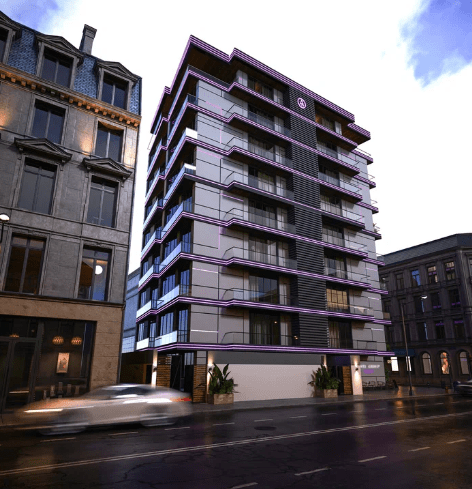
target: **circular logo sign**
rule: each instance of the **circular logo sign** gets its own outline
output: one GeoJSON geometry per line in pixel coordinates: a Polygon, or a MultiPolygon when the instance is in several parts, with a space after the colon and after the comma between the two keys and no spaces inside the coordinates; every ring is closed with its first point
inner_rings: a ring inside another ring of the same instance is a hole
{"type": "Polygon", "coordinates": [[[306,107],[306,103],[304,99],[300,97],[297,100],[297,102],[300,108],[305,109],[306,107]]]}

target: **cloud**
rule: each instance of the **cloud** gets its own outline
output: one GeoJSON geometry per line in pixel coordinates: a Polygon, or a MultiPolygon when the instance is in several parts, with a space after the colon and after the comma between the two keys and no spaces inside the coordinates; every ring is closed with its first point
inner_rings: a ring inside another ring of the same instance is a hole
{"type": "Polygon", "coordinates": [[[58,1],[54,0],[7,0],[2,7],[3,11],[11,18],[15,21],[26,25],[34,29],[39,30],[45,28],[51,18],[56,15],[60,10],[60,6],[61,0],[58,1]]]}

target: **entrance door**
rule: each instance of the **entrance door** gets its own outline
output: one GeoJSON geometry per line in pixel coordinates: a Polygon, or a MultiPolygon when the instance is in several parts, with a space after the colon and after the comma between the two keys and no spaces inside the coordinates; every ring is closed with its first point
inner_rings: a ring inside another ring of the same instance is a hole
{"type": "Polygon", "coordinates": [[[36,347],[38,342],[34,340],[13,339],[0,340],[0,412],[18,407],[32,401],[34,384],[34,376],[33,371],[36,347]]]}

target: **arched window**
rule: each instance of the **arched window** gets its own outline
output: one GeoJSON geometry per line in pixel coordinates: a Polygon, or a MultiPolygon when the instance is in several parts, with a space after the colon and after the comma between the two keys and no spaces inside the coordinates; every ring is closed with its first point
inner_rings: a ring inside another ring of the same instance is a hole
{"type": "Polygon", "coordinates": [[[460,371],[462,375],[469,375],[468,355],[469,354],[465,351],[461,351],[459,354],[460,367],[460,371]]]}
{"type": "Polygon", "coordinates": [[[431,357],[429,353],[425,352],[426,353],[423,353],[421,357],[422,361],[423,369],[424,374],[432,374],[431,357]]]}
{"type": "Polygon", "coordinates": [[[440,354],[440,358],[441,374],[448,375],[449,373],[449,367],[450,369],[448,354],[445,352],[441,352],[440,354]]]}

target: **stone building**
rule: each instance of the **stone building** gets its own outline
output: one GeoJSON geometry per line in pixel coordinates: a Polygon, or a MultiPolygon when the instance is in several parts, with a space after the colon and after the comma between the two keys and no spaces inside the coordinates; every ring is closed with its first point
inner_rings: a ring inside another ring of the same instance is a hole
{"type": "Polygon", "coordinates": [[[382,317],[378,269],[383,263],[376,254],[376,240],[380,238],[372,217],[379,210],[370,199],[370,189],[376,186],[368,170],[374,159],[358,147],[370,139],[370,133],[354,123],[355,115],[236,49],[229,56],[191,35],[171,87],[165,89],[151,126],[154,139],[149,156],[141,259],[140,302],[137,314],[137,351],[152,351],[156,373],[152,381],[192,391],[194,401],[204,401],[208,365],[229,363],[238,388],[235,400],[310,397],[311,372],[325,363],[343,380],[341,390],[345,394],[362,393],[362,382],[384,382],[385,324],[390,324],[382,317]]]}
{"type": "Polygon", "coordinates": [[[387,343],[395,354],[387,364],[393,378],[400,384],[409,383],[407,366],[405,339],[403,328],[404,321],[411,368],[412,383],[416,385],[442,385],[470,378],[472,346],[472,234],[457,234],[401,250],[385,255],[385,266],[381,272],[381,280],[390,293],[382,299],[385,316],[391,318],[393,324],[386,328],[387,343]]]}
{"type": "Polygon", "coordinates": [[[0,254],[0,383],[0,407],[4,409],[45,396],[78,394],[95,387],[116,382],[119,367],[130,233],[141,106],[141,79],[118,62],[103,60],[92,55],[92,45],[97,30],[85,25],[79,49],[62,37],[43,34],[15,22],[0,11],[0,213],[10,216],[4,230],[0,254]]]}

